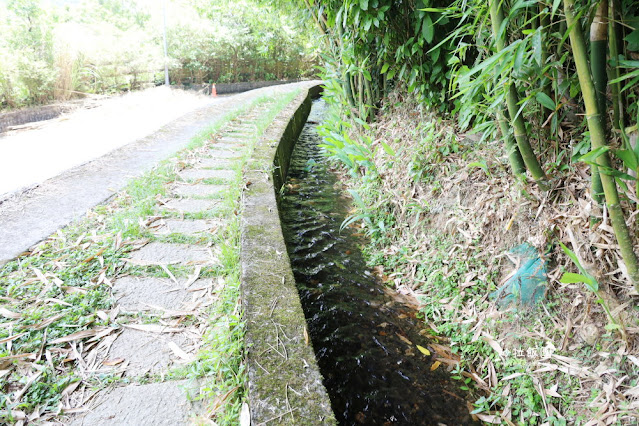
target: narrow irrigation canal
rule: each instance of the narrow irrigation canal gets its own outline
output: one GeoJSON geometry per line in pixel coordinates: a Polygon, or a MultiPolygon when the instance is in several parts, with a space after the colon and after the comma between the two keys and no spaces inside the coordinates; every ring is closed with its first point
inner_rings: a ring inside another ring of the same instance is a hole
{"type": "Polygon", "coordinates": [[[367,267],[360,251],[362,240],[348,228],[340,232],[340,227],[350,207],[350,200],[343,194],[336,174],[331,171],[318,146],[320,139],[316,129],[327,106],[320,99],[314,103],[311,115],[296,146],[291,163],[285,192],[280,200],[280,210],[288,249],[305,313],[312,342],[336,417],[341,424],[463,425],[472,423],[463,393],[442,366],[431,371],[433,359],[417,347],[428,350],[429,343],[414,311],[387,295],[367,267]]]}

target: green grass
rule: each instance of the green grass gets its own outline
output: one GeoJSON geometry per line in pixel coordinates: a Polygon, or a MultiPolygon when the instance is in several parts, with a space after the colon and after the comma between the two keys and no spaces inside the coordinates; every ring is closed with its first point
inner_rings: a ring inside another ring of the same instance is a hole
{"type": "MultiPolygon", "coordinates": [[[[195,362],[174,373],[174,377],[205,378],[201,393],[195,397],[203,400],[209,408],[215,408],[215,421],[219,424],[236,424],[239,412],[245,393],[246,375],[244,369],[243,325],[239,300],[239,224],[242,166],[250,155],[250,148],[272,120],[299,92],[275,98],[262,97],[228,114],[192,141],[187,148],[130,183],[113,201],[97,207],[84,219],[70,225],[40,244],[30,253],[8,263],[0,269],[0,339],[11,339],[10,349],[7,343],[0,345],[0,370],[9,371],[0,376],[0,420],[11,422],[39,407],[46,413],[56,412],[64,389],[71,384],[82,380],[73,362],[67,362],[69,344],[51,344],[53,340],[75,332],[105,326],[119,327],[118,322],[140,319],[150,323],[158,319],[152,315],[124,316],[113,323],[101,313],[108,313],[115,305],[109,284],[121,274],[167,277],[166,271],[160,267],[131,265],[123,261],[139,240],[203,244],[213,244],[219,252],[219,265],[201,269],[200,278],[223,277],[226,284],[218,295],[218,300],[206,314],[208,321],[205,342],[195,362]],[[227,216],[227,225],[212,237],[186,237],[178,235],[156,236],[141,224],[141,219],[163,213],[157,206],[158,197],[166,197],[168,186],[176,180],[180,166],[192,153],[205,148],[210,139],[243,114],[259,106],[267,106],[268,110],[257,121],[258,129],[248,142],[240,165],[234,167],[236,175],[215,211],[183,216],[189,220],[227,216]],[[16,395],[35,374],[40,374],[18,400],[16,395]],[[32,354],[20,361],[9,360],[5,357],[32,354]]],[[[86,377],[85,383],[95,390],[121,380],[112,374],[86,377]]],[[[192,273],[192,267],[170,264],[167,268],[175,277],[185,277],[192,273]]]]}

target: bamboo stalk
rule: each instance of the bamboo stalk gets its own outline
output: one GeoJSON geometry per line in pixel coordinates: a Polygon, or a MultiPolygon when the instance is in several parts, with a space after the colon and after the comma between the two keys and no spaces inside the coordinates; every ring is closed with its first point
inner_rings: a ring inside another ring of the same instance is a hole
{"type": "MultiPolygon", "coordinates": [[[[523,119],[522,114],[518,114],[519,106],[519,97],[514,83],[509,82],[506,94],[508,110],[513,131],[519,152],[527,169],[530,171],[532,176],[541,188],[547,190],[547,178],[530,144],[523,119]]],[[[491,0],[490,9],[492,25],[492,29],[498,51],[504,50],[505,46],[504,37],[499,35],[499,31],[502,25],[504,18],[500,3],[500,0],[491,0]]]]}
{"type": "MultiPolygon", "coordinates": [[[[353,93],[351,80],[350,73],[343,68],[342,66],[342,88],[345,93],[346,99],[348,103],[351,108],[356,108],[355,99],[353,93]]],[[[336,25],[338,34],[339,46],[340,52],[341,52],[340,56],[343,56],[344,49],[343,44],[343,29],[341,25],[336,25]]]]}
{"type": "Polygon", "coordinates": [[[364,83],[366,94],[368,99],[367,100],[366,105],[368,105],[367,109],[367,119],[371,119],[373,117],[368,113],[372,113],[373,106],[375,103],[373,96],[373,92],[371,86],[371,82],[364,78],[364,83]],[[372,111],[368,111],[369,109],[372,111]]]}
{"type": "MultiPolygon", "coordinates": [[[[618,58],[619,54],[616,19],[616,0],[611,0],[609,3],[609,15],[608,24],[609,36],[609,51],[612,64],[610,71],[610,79],[613,80],[620,77],[620,73],[618,65],[618,58]]],[[[613,108],[613,128],[623,131],[625,127],[624,116],[623,99],[621,91],[621,82],[611,83],[611,92],[613,108]]]]}
{"type": "MultiPolygon", "coordinates": [[[[590,27],[590,66],[597,99],[598,108],[600,115],[600,120],[605,132],[606,126],[606,117],[607,105],[606,96],[607,82],[606,63],[608,31],[607,17],[608,11],[608,4],[607,0],[601,0],[597,7],[594,19],[590,27]]],[[[596,165],[591,165],[591,189],[592,197],[598,204],[602,204],[603,200],[603,189],[600,174],[596,165]]]]}
{"type": "Polygon", "coordinates": [[[511,167],[515,175],[525,174],[526,170],[525,164],[517,145],[509,130],[508,122],[503,111],[497,112],[498,118],[498,122],[502,135],[511,167]]]}
{"type": "Polygon", "coordinates": [[[364,102],[364,87],[363,82],[364,78],[362,72],[357,73],[357,81],[358,101],[360,118],[366,121],[366,108],[364,102]]]}
{"type": "MultiPolygon", "coordinates": [[[[551,23],[550,15],[546,12],[544,12],[545,4],[541,3],[539,4],[540,14],[540,24],[542,33],[541,56],[541,68],[543,69],[548,61],[548,35],[550,31],[551,23]]],[[[551,81],[549,77],[543,76],[541,83],[542,92],[552,99],[551,81]]],[[[549,115],[554,112],[554,111],[542,106],[543,117],[542,118],[542,123],[546,121],[549,115]]]]}
{"type": "MultiPolygon", "coordinates": [[[[573,10],[574,6],[574,0],[564,0],[564,10],[569,32],[570,41],[572,48],[579,81],[582,92],[586,110],[586,116],[592,144],[594,149],[606,147],[605,133],[600,115],[595,86],[593,82],[588,63],[586,46],[579,22],[575,21],[573,10]]],[[[633,244],[620,203],[619,197],[615,180],[610,174],[600,173],[607,207],[615,235],[620,247],[622,257],[633,285],[639,292],[639,263],[633,248],[633,244]]],[[[613,169],[607,151],[596,159],[601,171],[613,169]]]]}

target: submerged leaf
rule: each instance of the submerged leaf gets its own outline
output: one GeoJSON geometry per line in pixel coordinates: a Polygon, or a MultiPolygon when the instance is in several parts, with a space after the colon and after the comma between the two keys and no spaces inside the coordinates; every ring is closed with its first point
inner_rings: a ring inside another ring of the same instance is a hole
{"type": "Polygon", "coordinates": [[[431,352],[427,349],[419,345],[416,345],[417,349],[425,355],[428,356],[432,355],[431,354],[431,352]]]}

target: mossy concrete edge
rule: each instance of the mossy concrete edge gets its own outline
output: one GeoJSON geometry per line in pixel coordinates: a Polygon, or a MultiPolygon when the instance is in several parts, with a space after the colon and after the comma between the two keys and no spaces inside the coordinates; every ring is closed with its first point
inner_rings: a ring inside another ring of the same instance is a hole
{"type": "Polygon", "coordinates": [[[306,328],[306,322],[295,283],[280,222],[276,194],[285,178],[292,150],[310,112],[311,99],[322,91],[317,81],[308,85],[274,120],[258,143],[245,171],[246,190],[243,195],[243,210],[241,224],[241,263],[242,267],[241,286],[246,332],[245,336],[249,382],[248,390],[252,424],[279,424],[302,425],[336,424],[330,403],[306,328]]]}

